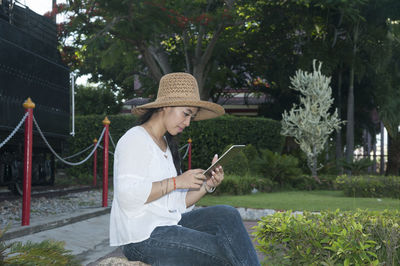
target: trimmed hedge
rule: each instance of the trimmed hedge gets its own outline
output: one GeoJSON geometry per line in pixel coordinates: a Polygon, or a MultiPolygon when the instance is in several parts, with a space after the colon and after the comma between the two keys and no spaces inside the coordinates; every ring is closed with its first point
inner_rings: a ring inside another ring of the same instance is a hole
{"type": "MultiPolygon", "coordinates": [[[[251,144],[259,149],[266,148],[279,153],[283,147],[284,139],[280,134],[280,123],[270,119],[260,118],[237,117],[233,116],[225,115],[218,118],[209,120],[194,122],[180,135],[180,146],[184,145],[190,137],[193,141],[192,146],[192,168],[207,168],[210,164],[214,154],[222,154],[222,152],[227,145],[232,143],[239,144],[251,144]]],[[[76,135],[68,139],[68,145],[65,150],[65,157],[69,155],[74,154],[93,144],[93,139],[99,137],[103,127],[102,122],[105,116],[99,115],[90,115],[88,116],[77,116],[75,120],[76,135]]],[[[111,115],[108,117],[111,122],[110,127],[110,133],[116,145],[118,140],[125,132],[136,124],[136,117],[129,114],[111,115]]],[[[69,174],[74,176],[91,175],[92,171],[92,158],[82,166],[74,166],[69,169],[69,174]]],[[[102,154],[100,149],[98,152],[98,175],[102,176],[102,154]]],[[[89,152],[68,160],[74,162],[79,161],[87,156],[89,152]]],[[[110,155],[110,165],[109,163],[110,177],[112,174],[113,159],[110,155]]],[[[183,169],[187,169],[187,158],[183,163],[183,169]]],[[[114,150],[110,141],[110,151],[114,150]]],[[[87,183],[92,183],[89,177],[87,183]]]]}
{"type": "Polygon", "coordinates": [[[280,135],[280,130],[281,126],[279,122],[271,119],[263,118],[236,117],[227,115],[214,119],[194,122],[182,133],[181,140],[186,140],[190,137],[193,141],[192,146],[192,164],[193,168],[208,168],[214,154],[221,154],[225,147],[230,144],[251,144],[258,150],[266,148],[274,152],[281,153],[284,143],[284,137],[280,135]]]}
{"type": "Polygon", "coordinates": [[[337,177],[336,182],[339,188],[343,190],[346,196],[355,197],[381,197],[400,198],[400,176],[378,176],[374,175],[352,176],[343,175],[337,177]]]}
{"type": "MultiPolygon", "coordinates": [[[[87,116],[77,116],[75,119],[75,127],[76,129],[74,137],[69,137],[65,151],[65,157],[76,153],[91,145],[95,138],[99,138],[104,126],[102,123],[105,117],[104,115],[89,115],[87,116]]],[[[131,115],[127,115],[109,115],[108,118],[111,122],[110,127],[110,134],[116,146],[118,140],[125,132],[127,130],[135,125],[136,121],[135,117],[131,115]]],[[[68,175],[74,177],[79,184],[92,184],[93,160],[92,156],[87,162],[81,165],[68,168],[68,175]]],[[[103,153],[101,149],[97,149],[97,170],[98,180],[101,180],[103,173],[103,153]]],[[[67,160],[69,161],[76,162],[83,160],[88,155],[90,151],[88,151],[81,155],[67,160]]],[[[109,177],[112,177],[113,167],[113,156],[109,155],[109,177]]],[[[114,149],[110,139],[109,149],[112,153],[114,149]]],[[[103,141],[99,144],[103,145],[103,141]]]]}
{"type": "Polygon", "coordinates": [[[278,213],[263,217],[256,227],[254,234],[259,244],[258,249],[266,255],[265,261],[266,265],[400,265],[400,248],[398,244],[400,240],[400,211],[373,212],[361,210],[354,212],[343,212],[337,211],[324,211],[318,214],[307,212],[300,214],[294,214],[290,212],[278,213]]]}

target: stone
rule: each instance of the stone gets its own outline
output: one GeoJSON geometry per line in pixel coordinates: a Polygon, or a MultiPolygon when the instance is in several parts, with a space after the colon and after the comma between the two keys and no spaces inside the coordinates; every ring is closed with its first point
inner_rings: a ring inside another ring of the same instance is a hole
{"type": "Polygon", "coordinates": [[[144,263],[140,261],[129,261],[127,258],[123,257],[110,257],[105,259],[104,259],[97,263],[99,264],[96,265],[103,266],[151,266],[148,264],[144,263]]]}

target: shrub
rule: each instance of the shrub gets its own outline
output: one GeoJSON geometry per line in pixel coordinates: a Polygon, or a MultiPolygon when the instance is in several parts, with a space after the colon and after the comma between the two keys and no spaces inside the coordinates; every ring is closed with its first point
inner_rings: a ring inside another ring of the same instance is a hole
{"type": "MultiPolygon", "coordinates": [[[[102,122],[105,117],[104,115],[89,115],[87,116],[77,116],[75,120],[75,126],[76,130],[74,138],[69,136],[67,148],[65,151],[65,156],[71,155],[79,152],[92,144],[94,139],[99,137],[104,127],[102,122]]],[[[137,119],[132,115],[111,115],[107,117],[111,121],[110,128],[110,135],[116,146],[118,140],[127,130],[135,125],[137,119]]],[[[67,172],[68,176],[73,177],[79,177],[72,182],[82,181],[85,184],[91,183],[93,170],[93,156],[88,161],[81,165],[68,167],[67,172]]],[[[103,150],[100,148],[97,149],[97,171],[98,175],[102,175],[103,171],[103,150]]],[[[90,152],[89,150],[81,155],[67,160],[69,161],[74,162],[81,161],[87,157],[90,152]]],[[[109,155],[109,176],[112,176],[113,156],[109,155]]],[[[109,151],[115,151],[110,138],[109,147],[109,151]]],[[[103,142],[99,144],[103,145],[103,142]]]]}
{"type": "MultiPolygon", "coordinates": [[[[231,157],[229,161],[225,163],[224,168],[224,173],[229,174],[242,176],[248,173],[249,170],[248,159],[244,152],[244,151],[241,150],[231,157]]],[[[227,151],[232,145],[231,143],[230,145],[226,146],[221,155],[227,151]]],[[[246,149],[246,148],[247,147],[243,148],[246,149]]]]}
{"type": "Polygon", "coordinates": [[[252,171],[253,173],[261,175],[265,178],[267,178],[274,182],[279,184],[281,187],[288,186],[293,186],[294,181],[302,175],[301,171],[298,167],[298,159],[290,155],[281,155],[275,152],[273,152],[267,149],[260,150],[261,156],[255,159],[253,164],[252,171]]]}
{"type": "Polygon", "coordinates": [[[226,174],[224,178],[224,181],[219,185],[217,189],[213,195],[219,195],[223,194],[238,195],[250,194],[254,188],[262,192],[270,192],[273,185],[272,181],[262,178],[258,178],[253,176],[247,175],[240,176],[234,175],[230,175],[226,174]]]}
{"type": "Polygon", "coordinates": [[[249,144],[244,148],[243,152],[248,160],[249,164],[249,167],[251,167],[255,159],[259,157],[259,154],[257,150],[252,144],[249,144]]]}
{"type": "MultiPolygon", "coordinates": [[[[193,142],[192,151],[192,168],[206,168],[210,165],[213,155],[217,154],[221,155],[224,148],[230,143],[239,144],[251,144],[259,149],[264,148],[268,148],[273,151],[280,152],[282,148],[284,139],[280,134],[280,123],[271,119],[261,118],[238,117],[226,115],[215,119],[195,122],[180,135],[180,146],[186,144],[188,139],[192,138],[193,142]]],[[[76,135],[69,138],[67,148],[65,149],[64,156],[68,156],[81,151],[92,144],[94,138],[98,138],[104,127],[102,123],[105,115],[90,115],[86,116],[77,116],[75,120],[76,135]]],[[[136,124],[136,117],[132,115],[123,114],[107,116],[111,122],[110,127],[110,133],[115,144],[118,140],[125,132],[136,124]]],[[[87,172],[87,176],[91,176],[92,170],[93,160],[89,158],[89,161],[79,166],[69,167],[67,171],[69,176],[74,176],[87,172]]],[[[102,150],[98,149],[98,166],[97,173],[102,174],[102,150]]],[[[74,162],[83,160],[89,153],[89,151],[81,155],[68,160],[74,162]]],[[[109,176],[112,176],[113,156],[109,155],[109,176]]],[[[183,170],[187,169],[187,158],[183,163],[183,170]]],[[[114,150],[110,140],[110,151],[114,150]]]]}
{"type": "Polygon", "coordinates": [[[320,174],[319,177],[320,183],[313,177],[309,175],[302,175],[298,178],[293,181],[293,187],[300,190],[336,190],[337,186],[336,181],[337,175],[324,175],[320,174]]]}
{"type": "Polygon", "coordinates": [[[294,214],[290,212],[280,213],[263,217],[256,227],[254,234],[259,244],[258,249],[266,255],[265,262],[269,265],[364,265],[377,265],[381,262],[385,265],[400,265],[400,248],[398,244],[400,240],[400,211],[371,212],[359,210],[355,212],[343,212],[337,211],[324,211],[318,214],[306,212],[302,214],[294,214]]]}
{"type": "Polygon", "coordinates": [[[343,190],[346,196],[357,197],[383,197],[400,198],[400,176],[376,176],[372,175],[358,176],[350,176],[342,175],[336,178],[336,182],[338,187],[343,190]]]}
{"type": "Polygon", "coordinates": [[[69,251],[64,248],[64,242],[59,241],[45,240],[39,243],[33,243],[28,241],[27,243],[23,244],[20,242],[16,242],[9,244],[5,244],[5,242],[1,240],[2,235],[4,234],[5,230],[0,230],[0,265],[40,265],[44,266],[51,265],[80,265],[73,255],[71,255],[69,251]]]}
{"type": "Polygon", "coordinates": [[[195,168],[207,168],[214,154],[221,155],[224,148],[230,144],[251,144],[259,150],[267,148],[272,151],[280,153],[283,147],[284,139],[280,134],[280,122],[265,118],[243,117],[238,117],[227,115],[224,116],[209,120],[194,122],[182,133],[181,138],[182,143],[186,141],[189,137],[193,140],[192,157],[192,166],[195,168]]]}
{"type": "Polygon", "coordinates": [[[374,161],[373,161],[368,158],[362,158],[364,159],[357,160],[353,160],[353,161],[349,163],[344,159],[339,162],[339,163],[345,170],[350,171],[351,171],[352,175],[359,175],[363,173],[370,167],[374,165],[374,161]]]}

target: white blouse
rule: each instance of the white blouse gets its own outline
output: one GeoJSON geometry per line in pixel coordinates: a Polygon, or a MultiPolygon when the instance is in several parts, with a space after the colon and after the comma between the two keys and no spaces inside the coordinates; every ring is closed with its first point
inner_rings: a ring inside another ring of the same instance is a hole
{"type": "Polygon", "coordinates": [[[185,201],[187,189],[178,189],[156,200],[149,203],[145,203],[149,196],[152,188],[152,182],[158,181],[168,178],[175,177],[177,174],[169,147],[165,153],[159,147],[153,140],[147,131],[142,126],[136,126],[127,131],[119,140],[114,155],[114,173],[113,177],[114,187],[114,193],[110,218],[110,246],[118,246],[141,241],[148,239],[155,228],[159,226],[177,225],[181,218],[181,214],[192,208],[187,209],[185,201]]]}

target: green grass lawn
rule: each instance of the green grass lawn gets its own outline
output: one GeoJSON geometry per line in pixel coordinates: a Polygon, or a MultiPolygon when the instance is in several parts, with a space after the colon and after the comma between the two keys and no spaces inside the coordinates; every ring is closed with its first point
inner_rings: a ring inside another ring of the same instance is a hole
{"type": "Polygon", "coordinates": [[[311,211],[334,210],[338,209],[343,210],[348,210],[365,209],[377,211],[382,211],[386,209],[391,210],[400,210],[400,199],[383,198],[379,199],[375,198],[356,198],[344,196],[343,191],[320,191],[296,191],[265,193],[259,193],[248,195],[233,196],[229,195],[216,196],[208,195],[202,198],[196,205],[201,206],[209,206],[221,204],[225,204],[237,207],[258,208],[280,210],[294,210],[302,211],[306,210],[311,211]]]}

